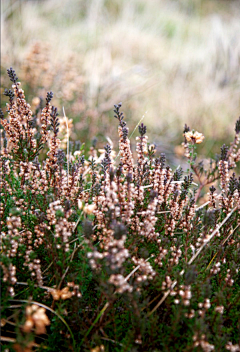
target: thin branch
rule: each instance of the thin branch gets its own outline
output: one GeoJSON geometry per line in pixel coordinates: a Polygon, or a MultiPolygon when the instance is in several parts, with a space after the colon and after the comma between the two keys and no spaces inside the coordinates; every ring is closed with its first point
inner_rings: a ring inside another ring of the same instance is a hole
{"type": "Polygon", "coordinates": [[[217,224],[216,228],[208,238],[198,250],[195,255],[194,254],[190,260],[189,259],[188,265],[192,264],[192,263],[200,253],[204,247],[208,244],[213,237],[219,232],[220,228],[224,225],[234,212],[237,208],[238,207],[236,207],[232,209],[232,210],[222,222],[219,226],[217,224]]]}

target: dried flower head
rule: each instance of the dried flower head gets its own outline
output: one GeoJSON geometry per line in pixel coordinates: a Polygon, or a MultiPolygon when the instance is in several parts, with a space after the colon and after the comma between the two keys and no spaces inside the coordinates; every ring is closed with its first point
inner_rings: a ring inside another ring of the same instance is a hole
{"type": "Polygon", "coordinates": [[[83,209],[84,213],[88,215],[91,215],[94,211],[96,209],[96,205],[94,204],[86,204],[83,209]]]}
{"type": "Polygon", "coordinates": [[[64,300],[68,299],[72,297],[72,292],[69,291],[69,287],[68,286],[64,287],[62,290],[56,289],[51,289],[50,292],[54,300],[60,300],[60,299],[64,300]]]}
{"type": "Polygon", "coordinates": [[[203,142],[204,138],[205,138],[203,134],[196,131],[187,131],[189,132],[185,132],[184,135],[188,143],[189,142],[193,144],[199,144],[203,142]]]}
{"type": "Polygon", "coordinates": [[[25,323],[23,327],[23,331],[29,333],[35,326],[35,333],[38,334],[42,334],[46,333],[46,326],[50,325],[50,321],[47,316],[45,312],[46,312],[46,309],[38,306],[39,305],[32,304],[34,305],[28,306],[26,308],[26,319],[25,323]]]}

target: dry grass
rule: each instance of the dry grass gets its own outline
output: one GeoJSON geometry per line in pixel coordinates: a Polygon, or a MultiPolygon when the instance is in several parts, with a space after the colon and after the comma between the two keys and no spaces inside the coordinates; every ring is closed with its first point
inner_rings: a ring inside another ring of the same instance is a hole
{"type": "MultiPolygon", "coordinates": [[[[115,101],[122,101],[131,114],[127,118],[134,125],[147,110],[147,122],[155,134],[154,139],[164,150],[164,143],[169,151],[169,142],[176,140],[185,122],[202,131],[211,140],[227,140],[239,109],[239,66],[240,44],[239,35],[240,23],[239,19],[240,9],[238,1],[166,1],[116,0],[112,1],[94,0],[88,2],[67,0],[31,1],[10,1],[3,0],[2,63],[3,68],[13,65],[17,68],[22,66],[26,60],[26,55],[36,41],[43,42],[48,46],[47,63],[55,68],[54,77],[49,80],[49,85],[62,98],[56,103],[66,106],[66,114],[71,114],[74,119],[82,117],[76,129],[89,129],[89,136],[96,134],[95,125],[103,125],[109,118],[109,113],[115,101]],[[69,88],[67,73],[62,78],[65,64],[73,54],[73,64],[76,74],[82,78],[82,83],[73,85],[69,88]],[[73,90],[75,96],[81,92],[83,99],[74,105],[73,112],[66,104],[69,89],[73,90]],[[60,88],[63,81],[66,90],[60,88]],[[159,135],[165,137],[159,142],[159,135]]],[[[18,69],[21,79],[26,79],[18,69]]],[[[110,133],[115,133],[110,125],[110,133]]],[[[48,89],[46,81],[44,88],[48,89]]],[[[104,135],[104,128],[100,133],[104,135]]]]}

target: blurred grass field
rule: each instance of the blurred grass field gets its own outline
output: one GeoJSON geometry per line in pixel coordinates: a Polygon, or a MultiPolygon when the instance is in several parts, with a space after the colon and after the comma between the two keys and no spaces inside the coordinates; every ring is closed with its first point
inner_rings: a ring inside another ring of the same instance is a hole
{"type": "Polygon", "coordinates": [[[233,135],[232,127],[240,112],[240,78],[239,74],[240,54],[240,2],[226,0],[90,0],[2,0],[1,22],[2,26],[1,59],[2,89],[8,87],[6,69],[13,66],[23,84],[29,103],[34,104],[34,97],[44,97],[47,90],[51,90],[55,93],[54,103],[61,113],[63,105],[68,117],[73,119],[74,127],[71,138],[85,142],[97,136],[101,145],[106,142],[107,135],[115,142],[117,135],[117,125],[112,112],[113,105],[121,101],[131,133],[143,115],[151,141],[155,142],[159,150],[170,156],[175,154],[174,146],[181,143],[183,126],[186,122],[190,127],[203,133],[206,137],[202,147],[206,155],[217,152],[221,144],[230,140],[233,135]]]}

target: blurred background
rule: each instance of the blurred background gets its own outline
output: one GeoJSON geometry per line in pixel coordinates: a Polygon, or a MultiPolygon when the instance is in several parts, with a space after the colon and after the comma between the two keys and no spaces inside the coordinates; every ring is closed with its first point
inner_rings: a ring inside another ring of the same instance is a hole
{"type": "MultiPolygon", "coordinates": [[[[234,124],[240,113],[240,0],[226,0],[2,0],[1,19],[1,91],[11,87],[5,70],[11,66],[15,69],[24,89],[29,103],[35,110],[50,89],[54,92],[53,104],[58,107],[61,116],[63,105],[68,118],[74,121],[70,139],[88,143],[96,136],[98,139],[98,149],[107,143],[107,137],[111,138],[116,149],[118,124],[113,115],[113,105],[122,102],[126,120],[131,134],[140,120],[147,125],[149,141],[155,143],[159,152],[165,152],[173,164],[181,153],[182,131],[185,123],[205,135],[205,142],[198,148],[208,156],[218,152],[221,145],[230,141],[234,135],[234,124]]],[[[5,106],[6,100],[1,94],[2,100],[1,104],[5,106]]],[[[135,130],[132,140],[138,134],[135,130]]]]}

